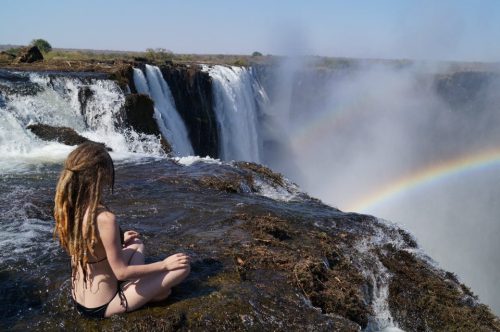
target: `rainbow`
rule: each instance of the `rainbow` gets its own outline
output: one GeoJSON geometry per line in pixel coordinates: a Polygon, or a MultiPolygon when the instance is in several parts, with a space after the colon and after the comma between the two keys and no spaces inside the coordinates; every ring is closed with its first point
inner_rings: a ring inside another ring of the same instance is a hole
{"type": "Polygon", "coordinates": [[[431,166],[399,179],[362,198],[345,209],[347,211],[366,212],[387,201],[396,198],[397,196],[420,187],[444,180],[457,175],[481,170],[492,167],[500,166],[500,148],[484,150],[474,154],[462,156],[431,166]]]}

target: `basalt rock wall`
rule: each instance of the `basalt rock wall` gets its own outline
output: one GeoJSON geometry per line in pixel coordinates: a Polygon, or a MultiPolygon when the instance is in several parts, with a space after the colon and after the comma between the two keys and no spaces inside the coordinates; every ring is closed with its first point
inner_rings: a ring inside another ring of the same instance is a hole
{"type": "Polygon", "coordinates": [[[490,89],[498,88],[500,81],[500,75],[498,72],[472,71],[461,71],[447,74],[436,75],[434,83],[436,92],[448,105],[454,109],[484,108],[489,101],[488,96],[490,89]]]}
{"type": "Polygon", "coordinates": [[[197,65],[175,65],[171,64],[162,66],[160,68],[164,78],[167,82],[174,98],[177,110],[182,118],[187,127],[192,146],[196,154],[203,156],[219,157],[218,146],[218,138],[217,125],[213,105],[212,83],[209,74],[201,70],[201,67],[197,65]]]}

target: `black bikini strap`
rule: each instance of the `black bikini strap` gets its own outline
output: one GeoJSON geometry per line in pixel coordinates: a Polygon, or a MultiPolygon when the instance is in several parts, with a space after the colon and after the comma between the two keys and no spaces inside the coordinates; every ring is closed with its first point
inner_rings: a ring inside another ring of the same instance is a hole
{"type": "Polygon", "coordinates": [[[121,306],[125,308],[125,312],[128,312],[128,301],[123,291],[122,285],[126,282],[124,281],[117,281],[117,293],[120,299],[120,302],[121,306]]]}
{"type": "Polygon", "coordinates": [[[88,262],[88,264],[94,264],[99,263],[107,259],[107,257],[105,257],[101,259],[93,262],[88,262]]]}

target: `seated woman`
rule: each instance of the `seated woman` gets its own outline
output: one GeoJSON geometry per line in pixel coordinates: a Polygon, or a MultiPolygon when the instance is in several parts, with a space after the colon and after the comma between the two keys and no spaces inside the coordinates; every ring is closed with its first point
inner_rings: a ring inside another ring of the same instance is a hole
{"type": "Polygon", "coordinates": [[[120,228],[113,213],[107,209],[103,201],[103,190],[107,188],[113,189],[114,181],[114,167],[112,159],[102,144],[87,142],[80,145],[68,155],[57,185],[55,199],[55,230],[61,245],[71,257],[72,275],[72,296],[78,311],[87,317],[102,318],[135,310],[149,302],[162,300],[168,297],[172,287],[180,283],[190,273],[189,256],[179,253],[168,257],[161,261],[149,264],[144,264],[144,245],[135,231],[127,231],[121,240],[120,228]]]}

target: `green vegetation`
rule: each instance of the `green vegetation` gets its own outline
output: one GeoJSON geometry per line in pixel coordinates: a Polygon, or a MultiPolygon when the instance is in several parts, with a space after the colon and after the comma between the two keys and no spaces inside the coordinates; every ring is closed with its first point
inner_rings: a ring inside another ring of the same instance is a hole
{"type": "Polygon", "coordinates": [[[96,51],[76,50],[54,50],[44,55],[45,59],[51,61],[56,61],[60,60],[69,61],[103,61],[126,60],[132,60],[136,57],[144,56],[144,53],[134,52],[100,52],[96,51]]]}
{"type": "Polygon", "coordinates": [[[69,50],[55,49],[43,55],[46,62],[71,61],[111,62],[112,61],[146,61],[150,63],[162,64],[166,61],[170,61],[178,63],[188,63],[195,62],[219,64],[224,64],[240,66],[247,66],[258,61],[264,61],[264,58],[260,59],[255,57],[240,55],[234,55],[216,54],[212,55],[194,54],[177,54],[163,48],[149,48],[144,52],[122,52],[83,50],[69,50]]]}
{"type": "MultiPolygon", "coordinates": [[[[37,46],[42,53],[44,58],[43,64],[37,64],[36,66],[54,70],[62,68],[78,68],[84,71],[84,67],[101,66],[101,65],[108,66],[118,63],[146,62],[158,65],[168,63],[183,63],[187,64],[194,63],[216,64],[242,66],[249,66],[256,63],[270,63],[274,61],[275,57],[269,56],[265,56],[260,52],[256,51],[249,55],[207,54],[177,54],[165,48],[148,48],[144,51],[120,51],[98,50],[76,49],[54,49],[48,41],[43,39],[38,38],[31,41],[30,45],[37,46]]],[[[13,47],[2,52],[0,56],[0,64],[4,66],[7,65],[17,65],[14,61],[24,47],[13,47]]]]}
{"type": "Polygon", "coordinates": [[[52,45],[51,47],[50,43],[43,39],[35,39],[31,41],[30,45],[35,46],[37,46],[39,50],[43,53],[47,53],[51,51],[52,49],[52,45]]]}
{"type": "Polygon", "coordinates": [[[249,64],[247,60],[242,58],[238,58],[240,59],[236,59],[233,63],[233,65],[238,66],[248,66],[249,64]]]}
{"type": "Polygon", "coordinates": [[[13,47],[15,48],[10,48],[4,51],[4,52],[13,56],[17,56],[19,52],[21,49],[21,47],[13,47]]]}
{"type": "Polygon", "coordinates": [[[165,48],[157,48],[155,49],[149,48],[147,49],[146,50],[146,57],[149,61],[156,62],[172,61],[174,57],[174,55],[172,51],[164,49],[165,48]]]}
{"type": "Polygon", "coordinates": [[[251,56],[225,55],[220,54],[212,55],[190,54],[176,54],[168,50],[161,48],[149,48],[144,52],[123,52],[80,50],[66,50],[56,49],[44,54],[45,60],[49,62],[66,61],[87,61],[100,62],[123,61],[146,61],[153,63],[161,64],[169,61],[181,63],[198,62],[220,64],[226,64],[242,66],[246,66],[250,64],[251,56]]]}
{"type": "MultiPolygon", "coordinates": [[[[149,48],[144,51],[118,51],[67,49],[53,49],[44,54],[44,66],[53,70],[61,67],[75,68],[90,65],[91,66],[101,64],[108,66],[120,62],[146,62],[159,65],[168,62],[189,64],[194,63],[215,64],[239,66],[247,67],[256,64],[271,64],[282,59],[280,56],[263,55],[260,52],[256,51],[249,55],[207,54],[177,54],[164,48],[149,48]],[[79,62],[76,66],[72,62],[79,62]]],[[[356,67],[364,60],[350,58],[311,56],[309,57],[304,57],[304,64],[308,66],[324,69],[338,69],[356,67]]],[[[3,52],[0,58],[0,65],[9,65],[13,59],[19,55],[21,48],[11,48],[3,52]]],[[[382,60],[372,59],[371,62],[399,66],[407,65],[410,62],[406,60],[382,60]]]]}

